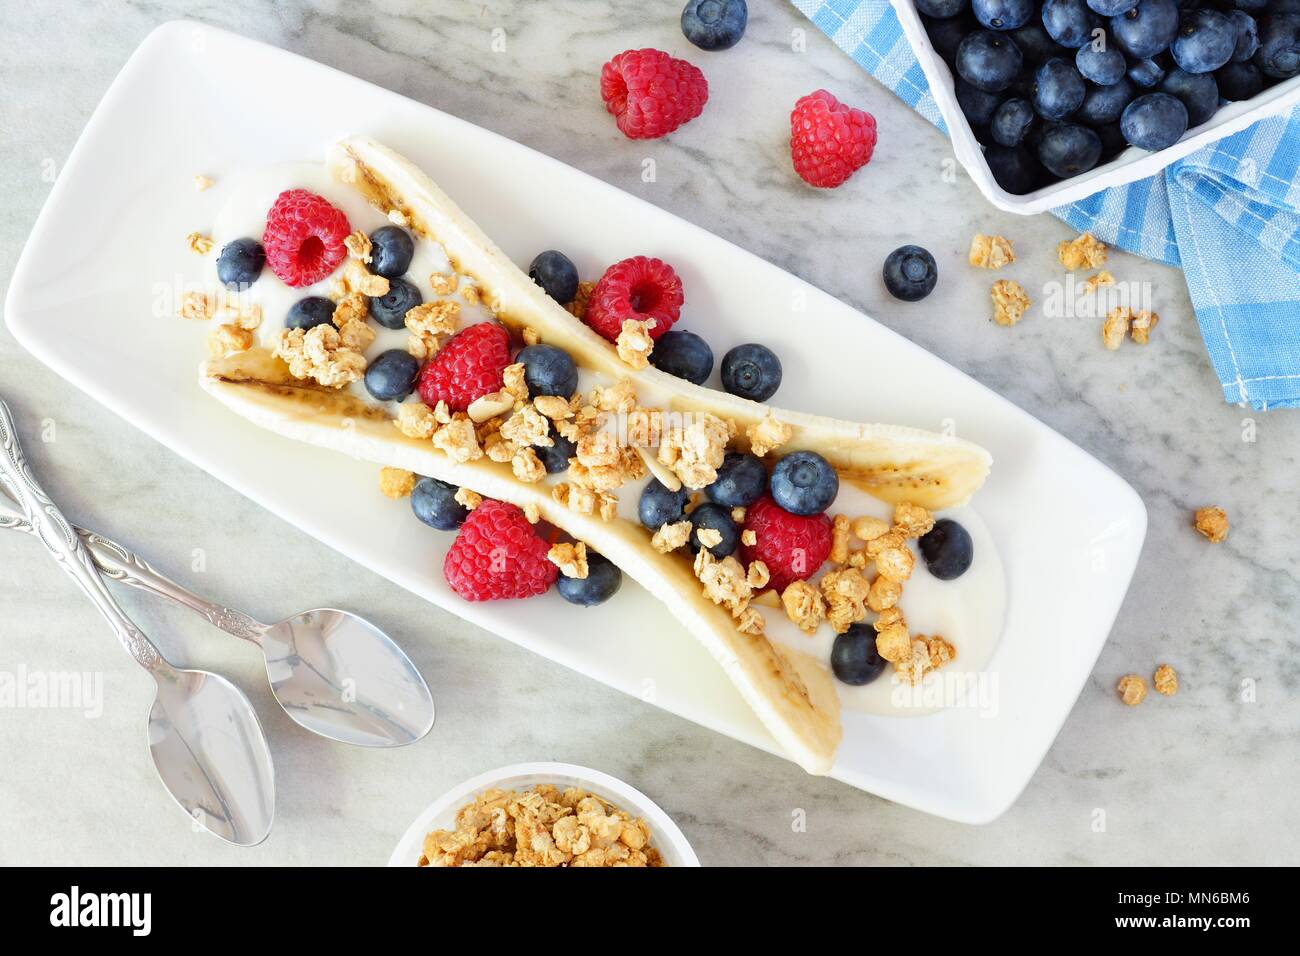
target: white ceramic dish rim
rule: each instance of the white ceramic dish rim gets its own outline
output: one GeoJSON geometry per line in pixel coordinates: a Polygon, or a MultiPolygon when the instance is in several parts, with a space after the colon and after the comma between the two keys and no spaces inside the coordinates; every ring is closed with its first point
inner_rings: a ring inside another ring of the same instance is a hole
{"type": "Polygon", "coordinates": [[[1285,110],[1300,102],[1300,75],[1278,83],[1249,100],[1230,103],[1222,107],[1209,122],[1188,131],[1176,144],[1155,153],[1132,148],[1093,170],[1024,195],[1009,194],[998,185],[984,159],[983,151],[957,103],[953,73],[931,43],[912,0],[890,0],[947,125],[955,154],[987,199],[1000,209],[1027,216],[1077,202],[1097,192],[1151,176],[1172,163],[1216,141],[1243,130],[1251,124],[1285,110]]]}
{"type": "MultiPolygon", "coordinates": [[[[983,750],[959,755],[968,758],[984,753],[1005,766],[1002,773],[968,762],[942,774],[881,773],[859,763],[837,762],[832,776],[889,799],[961,822],[982,823],[995,818],[1011,805],[1032,777],[1088,677],[1123,600],[1145,536],[1146,510],[1130,486],[1091,456],[1021,410],[916,345],[798,279],[698,227],[548,157],[464,121],[299,56],[210,27],[179,20],[158,28],[143,42],[95,111],[50,195],[16,269],[6,305],[6,318],[14,335],[45,364],[169,448],[304,531],[444,608],[586,675],[635,695],[638,681],[572,651],[544,644],[504,610],[448,599],[420,573],[375,565],[372,555],[360,556],[356,540],[308,511],[296,511],[275,484],[257,483],[206,444],[198,445],[165,414],[133,407],[139,397],[115,389],[88,360],[79,360],[43,322],[51,307],[37,262],[52,243],[63,243],[67,225],[64,197],[82,177],[96,183],[94,143],[107,149],[111,119],[123,105],[144,116],[125,92],[140,84],[152,89],[145,64],[175,65],[168,59],[185,39],[234,57],[277,59],[260,67],[292,69],[314,83],[345,84],[350,100],[364,93],[368,112],[372,100],[406,117],[411,109],[442,133],[534,165],[537,174],[553,173],[571,187],[587,190],[589,201],[616,203],[637,222],[637,235],[670,227],[675,241],[706,246],[711,254],[745,259],[761,274],[778,276],[816,311],[840,313],[904,366],[920,365],[949,387],[987,405],[1003,441],[1014,437],[1014,454],[994,470],[993,484],[1008,480],[1033,485],[1040,472],[1007,472],[1017,456],[1040,458],[1079,500],[1071,518],[1112,521],[1088,547],[1113,557],[1102,584],[1073,585],[1074,593],[1055,592],[1055,600],[1076,602],[1082,623],[1070,623],[1073,646],[1062,646],[1069,670],[1058,672],[1049,698],[1037,691],[1025,692],[1013,702],[1036,710],[1004,725],[983,750]]],[[[773,753],[776,748],[737,697],[730,703],[703,701],[689,695],[726,679],[713,672],[660,694],[655,703],[677,714],[773,753]]],[[[938,716],[907,721],[908,765],[921,763],[951,735],[960,739],[963,727],[938,716]]],[[[239,440],[254,443],[272,439],[243,431],[239,440]]],[[[1022,560],[1022,574],[1034,578],[1033,562],[1022,560]]],[[[997,497],[985,500],[997,512],[1007,508],[997,497]]],[[[889,733],[886,725],[871,723],[871,734],[889,733]]],[[[199,406],[191,411],[210,418],[212,407],[199,406]]],[[[1024,614],[1042,615],[1042,601],[1024,614]]]]}
{"type": "Polygon", "coordinates": [[[514,764],[486,772],[461,783],[438,798],[416,817],[397,844],[388,862],[389,867],[416,867],[421,856],[424,836],[433,829],[451,829],[456,812],[480,793],[493,788],[520,790],[548,782],[562,788],[581,787],[608,801],[631,815],[645,820],[651,832],[651,845],[658,848],[668,866],[697,867],[701,865],[691,845],[674,821],[650,798],[632,786],[608,774],[589,768],[565,763],[540,762],[514,764]]]}

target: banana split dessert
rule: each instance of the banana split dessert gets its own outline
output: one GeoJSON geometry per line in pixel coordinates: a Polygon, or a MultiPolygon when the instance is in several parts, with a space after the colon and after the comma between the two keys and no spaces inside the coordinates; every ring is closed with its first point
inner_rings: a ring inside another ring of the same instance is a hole
{"type": "Polygon", "coordinates": [[[588,283],[560,251],[542,251],[525,273],[414,164],[371,138],[353,135],[331,146],[325,163],[268,167],[241,177],[213,228],[212,293],[188,293],[181,312],[212,323],[199,383],[213,398],[263,429],[382,465],[381,486],[392,497],[408,497],[415,518],[448,535],[441,574],[463,600],[567,600],[573,612],[617,598],[624,574],[657,598],[710,652],[786,754],[812,773],[829,773],[842,735],[841,708],[894,716],[932,712],[944,702],[923,695],[947,669],[974,673],[987,664],[1002,630],[1005,598],[1001,563],[987,529],[967,503],[986,479],[992,461],[986,450],[952,435],[826,418],[775,406],[783,368],[775,352],[755,342],[732,346],[718,364],[722,389],[710,388],[714,354],[702,336],[677,328],[688,292],[670,263],[645,254],[622,259],[588,283]]]}

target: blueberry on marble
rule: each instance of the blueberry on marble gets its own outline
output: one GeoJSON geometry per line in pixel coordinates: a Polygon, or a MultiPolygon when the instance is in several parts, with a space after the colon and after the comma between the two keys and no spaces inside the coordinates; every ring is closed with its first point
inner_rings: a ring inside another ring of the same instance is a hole
{"type": "Polygon", "coordinates": [[[745,33],[747,22],[747,3],[743,0],[689,0],[681,15],[681,27],[684,35],[694,45],[702,49],[712,51],[729,49],[738,43],[745,33]]]}
{"type": "Polygon", "coordinates": [[[710,545],[706,548],[714,558],[721,559],[733,553],[739,543],[739,529],[730,514],[730,508],[711,502],[707,502],[697,506],[689,516],[692,528],[688,542],[692,552],[697,552],[705,546],[699,537],[701,531],[716,531],[721,538],[717,544],[710,545]]]}
{"type": "Polygon", "coordinates": [[[956,59],[956,68],[959,75],[970,84],[985,92],[994,93],[1007,89],[1020,71],[1023,61],[1019,49],[1009,36],[989,30],[977,30],[967,35],[958,48],[956,59]]]}
{"type": "Polygon", "coordinates": [[[1020,146],[1034,121],[1036,115],[1032,104],[1026,99],[1014,97],[1005,101],[995,110],[990,123],[990,134],[994,143],[1007,147],[1020,146]]]}
{"type": "Polygon", "coordinates": [[[1053,174],[1062,178],[1067,178],[1092,169],[1100,159],[1102,150],[1101,141],[1096,132],[1088,127],[1076,124],[1061,124],[1046,129],[1038,145],[1038,156],[1041,163],[1053,174]]]}
{"type": "Polygon", "coordinates": [[[1181,18],[1176,36],[1170,48],[1175,61],[1182,70],[1192,74],[1208,73],[1216,70],[1230,60],[1235,52],[1237,40],[1237,28],[1229,17],[1219,11],[1211,9],[1196,9],[1184,13],[1181,18]]]}
{"type": "Polygon", "coordinates": [[[1187,109],[1189,128],[1198,126],[1207,121],[1217,112],[1219,104],[1219,89],[1213,73],[1190,73],[1180,68],[1169,72],[1160,83],[1159,90],[1177,97],[1187,109]]]}
{"type": "Polygon", "coordinates": [[[1178,33],[1179,11],[1176,0],[1141,0],[1134,8],[1111,18],[1109,25],[1111,34],[1129,56],[1137,59],[1153,57],[1168,48],[1178,33]]]}
{"type": "Polygon", "coordinates": [[[755,343],[749,343],[734,347],[725,354],[721,362],[720,373],[724,389],[729,393],[758,402],[768,401],[776,392],[782,381],[782,367],[780,361],[771,349],[755,343]]]}
{"type": "Polygon", "coordinates": [[[768,482],[767,472],[761,460],[751,453],[729,452],[725,455],[722,465],[718,467],[716,480],[704,490],[709,500],[727,508],[748,507],[762,497],[768,482]]]}
{"type": "Polygon", "coordinates": [[[547,250],[538,254],[532,261],[528,270],[528,276],[545,291],[547,295],[562,305],[572,302],[578,292],[579,278],[576,267],[566,255],[556,250],[547,250]]]}
{"type": "Polygon", "coordinates": [[[1143,95],[1132,101],[1125,109],[1121,117],[1121,129],[1127,142],[1142,149],[1156,151],[1172,145],[1179,140],[1188,127],[1188,111],[1182,102],[1176,97],[1167,93],[1157,92],[1143,95]]]}
{"type": "Polygon", "coordinates": [[[404,349],[391,349],[382,353],[369,363],[364,374],[364,384],[368,392],[375,398],[382,401],[401,401],[409,395],[413,388],[420,369],[419,362],[404,349]]]}
{"type": "Polygon", "coordinates": [[[707,380],[713,369],[714,357],[712,351],[703,338],[691,332],[682,330],[670,330],[658,338],[649,357],[650,363],[662,371],[699,385],[707,380]]]}
{"type": "Polygon", "coordinates": [[[1052,58],[1039,67],[1035,74],[1033,92],[1035,109],[1045,120],[1060,121],[1074,113],[1082,103],[1087,90],[1083,78],[1073,65],[1060,58],[1052,58]]]}
{"type": "Polygon", "coordinates": [[[328,298],[317,296],[310,296],[299,300],[291,306],[285,318],[285,327],[289,329],[309,329],[316,326],[331,323],[337,305],[328,298]]]}
{"type": "Polygon", "coordinates": [[[406,231],[395,225],[386,225],[373,231],[369,237],[371,244],[371,261],[367,266],[371,273],[393,279],[403,276],[409,269],[414,253],[414,241],[406,231]]]}
{"type": "Polygon", "coordinates": [[[554,346],[543,344],[537,344],[523,348],[516,357],[515,362],[524,364],[524,377],[530,397],[545,396],[558,396],[568,400],[578,389],[578,372],[574,362],[567,352],[554,346]]]}
{"type": "Polygon", "coordinates": [[[417,518],[427,525],[438,530],[449,531],[457,530],[468,516],[469,512],[467,508],[454,499],[459,489],[455,485],[430,477],[422,477],[416,483],[411,493],[410,499],[413,512],[417,518]]]}
{"type": "Polygon", "coordinates": [[[833,502],[838,494],[839,480],[834,468],[821,455],[808,451],[796,451],[783,458],[773,470],[770,481],[771,497],[781,508],[796,515],[807,516],[824,512],[833,502]]]}
{"type": "Polygon", "coordinates": [[[936,521],[934,527],[919,539],[918,545],[923,559],[930,573],[941,580],[953,580],[965,573],[972,564],[974,553],[973,541],[969,532],[955,520],[944,518],[936,521]]]}
{"type": "Polygon", "coordinates": [[[612,561],[597,553],[589,550],[585,553],[589,572],[585,578],[573,578],[560,574],[556,580],[556,588],[561,597],[572,604],[585,607],[596,606],[610,599],[620,589],[622,581],[622,572],[612,561]]]}
{"type": "Polygon", "coordinates": [[[217,259],[216,268],[218,279],[228,288],[236,289],[251,286],[259,277],[265,262],[265,251],[260,242],[251,238],[240,238],[227,243],[222,249],[217,259]]]}
{"type": "Polygon", "coordinates": [[[405,329],[405,317],[408,310],[423,303],[422,295],[416,286],[402,278],[390,278],[389,291],[383,295],[370,298],[370,316],[387,329],[405,329]]]}
{"type": "Polygon", "coordinates": [[[877,651],[876,641],[877,633],[872,625],[864,621],[852,624],[844,633],[837,635],[832,646],[830,657],[830,666],[835,677],[843,683],[854,686],[861,686],[871,683],[883,673],[888,663],[877,651]]]}
{"type": "Polygon", "coordinates": [[[683,488],[676,491],[671,490],[652,477],[643,490],[638,503],[638,517],[643,526],[655,532],[665,524],[672,524],[682,520],[689,493],[683,488]]]}
{"type": "Polygon", "coordinates": [[[906,245],[893,250],[884,262],[882,273],[884,284],[892,296],[903,301],[918,301],[929,295],[936,286],[938,275],[937,264],[929,251],[917,245],[906,245]]]}

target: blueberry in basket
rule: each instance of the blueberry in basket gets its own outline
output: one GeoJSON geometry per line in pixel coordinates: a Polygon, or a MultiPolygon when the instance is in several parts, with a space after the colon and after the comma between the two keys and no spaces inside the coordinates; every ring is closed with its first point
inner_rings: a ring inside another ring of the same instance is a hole
{"type": "Polygon", "coordinates": [[[1173,58],[1180,68],[1189,73],[1198,74],[1212,72],[1230,61],[1235,51],[1237,39],[1237,28],[1229,17],[1217,10],[1198,8],[1182,12],[1177,32],[1170,48],[1173,58]]]}
{"type": "Polygon", "coordinates": [[[915,5],[919,12],[929,17],[942,20],[955,17],[966,9],[968,5],[968,0],[915,0],[915,5]]]}
{"type": "Polygon", "coordinates": [[[1085,172],[1094,167],[1101,158],[1102,144],[1096,132],[1090,128],[1082,125],[1065,123],[1052,126],[1044,132],[1038,146],[1038,158],[1047,170],[1057,177],[1066,178],[1085,172]]]}
{"type": "Polygon", "coordinates": [[[1153,57],[1167,49],[1177,36],[1180,16],[1177,0],[1141,0],[1137,5],[1122,14],[1112,17],[1110,24],[1110,33],[1130,57],[1137,58],[1153,57]]]}
{"type": "Polygon", "coordinates": [[[1035,74],[1033,88],[1034,106],[1039,115],[1049,121],[1056,122],[1066,119],[1080,107],[1087,91],[1083,78],[1074,66],[1059,58],[1052,58],[1042,65],[1035,74]]]}
{"type": "Polygon", "coordinates": [[[1262,90],[1264,81],[1263,74],[1253,62],[1229,62],[1214,74],[1220,95],[1227,101],[1236,101],[1250,99],[1262,90]]]}
{"type": "Polygon", "coordinates": [[[990,137],[994,143],[1007,147],[1019,146],[1024,140],[1035,120],[1036,115],[1032,104],[1026,99],[1013,97],[1000,104],[994,112],[990,124],[990,137]]]}
{"type": "Polygon", "coordinates": [[[1276,79],[1290,78],[1300,73],[1300,13],[1290,12],[1275,14],[1264,18],[1260,25],[1259,36],[1259,47],[1254,56],[1254,62],[1266,76],[1276,79]]]}
{"type": "Polygon", "coordinates": [[[1093,32],[1103,21],[1083,0],[1048,0],[1042,5],[1041,18],[1045,30],[1054,41],[1062,46],[1075,51],[1093,39],[1093,32]]]}
{"type": "Polygon", "coordinates": [[[1019,49],[1008,36],[990,30],[979,30],[967,35],[958,48],[956,58],[956,68],[959,75],[974,87],[988,93],[996,93],[1006,89],[1020,73],[1024,61],[1019,49]]]}
{"type": "Polygon", "coordinates": [[[1084,79],[1101,86],[1107,86],[1117,83],[1126,73],[1128,65],[1123,53],[1102,34],[1097,42],[1085,44],[1076,51],[1075,66],[1084,79]]]}
{"type": "Polygon", "coordinates": [[[1160,150],[1176,143],[1188,128],[1188,110],[1178,98],[1167,93],[1157,92],[1141,95],[1126,107],[1121,117],[1120,126],[1126,140],[1133,145],[1152,151],[1160,150]]]}
{"type": "Polygon", "coordinates": [[[990,30],[1005,31],[1013,30],[1023,26],[1037,15],[1037,0],[971,0],[971,8],[977,20],[990,30]]]}
{"type": "Polygon", "coordinates": [[[1187,110],[1189,127],[1196,127],[1209,120],[1217,112],[1219,101],[1219,88],[1213,73],[1191,73],[1179,68],[1168,72],[1159,85],[1158,89],[1179,99],[1187,110]]]}
{"type": "MultiPolygon", "coordinates": [[[[1124,109],[1135,96],[1136,92],[1127,77],[1121,77],[1119,81],[1107,86],[1090,86],[1079,109],[1074,118],[1099,132],[1099,128],[1119,121],[1124,109]]],[[[1103,147],[1103,156],[1108,154],[1103,147]]]]}

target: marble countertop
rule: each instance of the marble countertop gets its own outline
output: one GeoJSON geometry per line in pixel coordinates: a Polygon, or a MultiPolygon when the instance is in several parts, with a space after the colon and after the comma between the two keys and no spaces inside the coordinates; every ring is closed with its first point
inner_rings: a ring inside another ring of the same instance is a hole
{"type": "Polygon", "coordinates": [[[1254,413],[1222,403],[1178,270],[1115,253],[1109,267],[1120,278],[1150,283],[1161,322],[1148,348],[1102,349],[1096,321],[1032,314],[1012,330],[987,322],[989,274],[960,265],[974,232],[998,232],[1016,240],[1018,275],[1057,282],[1054,245],[1071,232],[1051,216],[1021,218],[994,210],[955,164],[946,138],[863,73],[785,2],[753,1],[747,38],[729,54],[701,54],[681,37],[675,4],[547,2],[220,3],[167,0],[104,6],[57,0],[37,19],[8,4],[0,14],[8,49],[1,68],[0,273],[6,283],[53,178],[114,74],[152,26],[184,15],[264,40],[444,109],[550,154],[728,238],[850,303],[970,374],[1093,453],[1138,488],[1151,515],[1146,548],[1112,635],[1061,733],[1019,801],[998,821],[980,828],[948,823],[821,778],[576,675],[439,610],[302,535],[124,423],[35,361],[0,328],[0,390],[18,416],[29,454],[55,500],[111,535],[147,528],[151,560],[183,572],[198,540],[207,556],[203,587],[267,615],[286,612],[301,579],[397,634],[432,630],[441,638],[409,648],[439,701],[439,726],[420,746],[389,754],[341,748],[294,732],[269,697],[256,653],[149,599],[123,594],[126,610],[187,664],[220,670],[250,692],[276,749],[279,811],[275,832],[261,848],[240,851],[193,832],[154,778],[143,741],[150,682],[125,661],[94,611],[26,537],[0,534],[0,672],[78,670],[103,673],[104,712],[93,720],[71,709],[0,709],[0,864],[381,864],[409,821],[432,799],[463,779],[503,763],[556,759],[599,767],[646,791],[676,819],[706,864],[1238,864],[1295,862],[1300,856],[1297,642],[1300,415],[1254,413]],[[614,150],[595,81],[610,54],[635,46],[657,46],[706,66],[713,92],[706,115],[665,141],[614,150]],[[881,138],[870,168],[833,193],[807,189],[788,168],[788,105],[819,86],[876,115],[881,138]],[[884,255],[907,241],[928,246],[942,264],[938,291],[919,307],[891,300],[878,277],[884,255]],[[1179,669],[1182,691],[1129,710],[1114,695],[1117,677],[1164,661],[1179,669]],[[1212,547],[1189,528],[1191,510],[1214,502],[1233,520],[1228,542],[1212,547]],[[642,182],[641,158],[657,161],[656,182],[642,182]]]}

